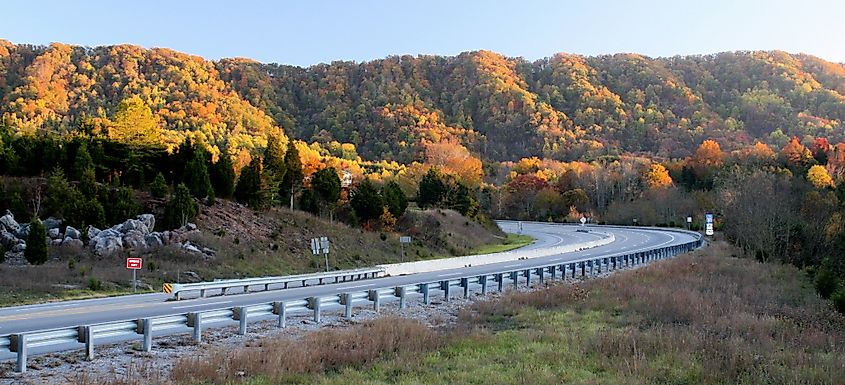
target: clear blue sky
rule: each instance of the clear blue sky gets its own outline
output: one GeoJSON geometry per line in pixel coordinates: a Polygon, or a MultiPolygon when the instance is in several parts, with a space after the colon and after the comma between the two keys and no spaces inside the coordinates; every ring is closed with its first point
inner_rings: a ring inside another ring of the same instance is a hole
{"type": "Polygon", "coordinates": [[[200,0],[72,1],[4,0],[1,6],[0,37],[16,43],[47,44],[54,41],[89,46],[128,43],[151,47],[166,47],[212,59],[227,57],[248,57],[264,62],[305,65],[336,60],[368,60],[396,54],[436,54],[451,55],[470,50],[485,49],[533,60],[563,51],[590,55],[623,52],[636,52],[652,56],[709,53],[731,50],[777,49],[813,54],[832,61],[845,62],[845,0],[758,0],[552,1],[465,1],[461,0],[435,1],[232,1],[200,0]]]}

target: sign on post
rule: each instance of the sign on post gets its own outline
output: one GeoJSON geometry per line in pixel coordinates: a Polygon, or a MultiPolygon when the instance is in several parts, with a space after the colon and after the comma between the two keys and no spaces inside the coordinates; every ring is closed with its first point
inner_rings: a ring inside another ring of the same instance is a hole
{"type": "Polygon", "coordinates": [[[326,271],[329,271],[328,258],[330,243],[327,237],[323,236],[324,237],[312,238],[311,241],[312,254],[317,255],[324,254],[325,259],[326,271]]]}
{"type": "Polygon", "coordinates": [[[584,217],[581,217],[580,220],[581,225],[584,226],[587,221],[588,220],[584,217]]]}
{"type": "Polygon", "coordinates": [[[713,214],[708,213],[706,214],[705,215],[705,235],[710,236],[714,235],[714,231],[713,222],[714,217],[713,214]]]}
{"type": "Polygon", "coordinates": [[[400,243],[401,253],[401,257],[400,262],[404,262],[405,256],[404,244],[407,244],[411,243],[411,237],[409,236],[400,236],[400,240],[399,238],[400,243]]]}
{"type": "Polygon", "coordinates": [[[126,268],[132,270],[132,284],[133,292],[135,292],[137,287],[136,271],[142,268],[143,265],[142,258],[130,257],[126,259],[126,268]]]}

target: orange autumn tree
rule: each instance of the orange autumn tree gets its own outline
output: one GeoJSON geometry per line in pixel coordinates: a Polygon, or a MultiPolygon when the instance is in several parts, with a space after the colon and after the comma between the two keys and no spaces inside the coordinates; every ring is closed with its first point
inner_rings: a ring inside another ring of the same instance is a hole
{"type": "Polygon", "coordinates": [[[813,158],[812,153],[800,141],[799,137],[793,137],[782,149],[780,153],[781,160],[785,162],[788,166],[796,168],[802,168],[812,162],[813,158]]]}
{"type": "Polygon", "coordinates": [[[672,186],[673,181],[667,169],[661,164],[655,163],[650,166],[645,175],[645,182],[649,189],[654,190],[658,190],[672,186]]]}
{"type": "Polygon", "coordinates": [[[447,173],[457,175],[463,182],[469,186],[474,187],[479,185],[483,176],[482,164],[480,160],[471,155],[467,149],[462,145],[448,142],[434,143],[426,145],[426,159],[428,164],[434,166],[447,173]]]}
{"type": "Polygon", "coordinates": [[[725,156],[718,142],[710,139],[703,141],[696,151],[691,161],[694,170],[700,177],[706,174],[712,169],[720,167],[723,165],[725,156]]]}

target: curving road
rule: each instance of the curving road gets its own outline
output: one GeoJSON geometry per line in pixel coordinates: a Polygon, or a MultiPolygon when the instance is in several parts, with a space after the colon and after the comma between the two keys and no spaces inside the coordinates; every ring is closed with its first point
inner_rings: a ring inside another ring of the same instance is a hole
{"type": "MultiPolygon", "coordinates": [[[[560,263],[592,256],[608,256],[642,251],[660,247],[678,245],[695,240],[692,235],[664,230],[644,228],[640,229],[591,226],[587,229],[600,229],[603,233],[614,233],[615,241],[607,245],[581,251],[543,257],[401,276],[386,277],[352,282],[294,288],[272,291],[193,299],[175,302],[166,300],[169,296],[162,294],[133,295],[101,299],[70,301],[48,304],[0,308],[0,335],[47,329],[140,318],[249,305],[273,301],[299,299],[311,296],[323,296],[352,291],[366,290],[380,287],[408,285],[428,281],[435,281],[469,275],[480,274],[560,263]]],[[[525,249],[537,249],[595,240],[601,235],[575,231],[581,226],[523,222],[522,233],[530,235],[538,240],[525,249]]],[[[518,222],[499,221],[501,228],[508,232],[518,232],[518,222]]]]}

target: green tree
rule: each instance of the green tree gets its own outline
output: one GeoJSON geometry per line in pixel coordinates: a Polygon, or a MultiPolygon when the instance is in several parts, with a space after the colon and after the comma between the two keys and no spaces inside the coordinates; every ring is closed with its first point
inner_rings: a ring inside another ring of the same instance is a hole
{"type": "Polygon", "coordinates": [[[264,194],[264,184],[262,172],[262,165],[260,157],[254,157],[247,167],[243,168],[234,192],[235,199],[239,202],[247,205],[255,209],[259,209],[263,207],[265,203],[264,194]]]}
{"type": "Polygon", "coordinates": [[[77,218],[71,218],[78,200],[78,193],[70,184],[66,179],[63,171],[57,167],[50,174],[47,179],[46,194],[43,206],[43,210],[46,215],[62,218],[73,221],[77,218]]]}
{"type": "Polygon", "coordinates": [[[165,222],[172,228],[178,228],[184,226],[188,223],[194,221],[199,212],[199,207],[196,201],[185,184],[180,183],[176,188],[169,200],[165,209],[165,222]]]}
{"type": "Polygon", "coordinates": [[[382,195],[385,205],[394,218],[400,218],[407,209],[408,203],[407,197],[396,181],[389,181],[382,187],[382,195]]]}
{"type": "Polygon", "coordinates": [[[79,180],[79,189],[83,196],[87,198],[96,198],[98,193],[98,186],[96,181],[94,169],[92,168],[86,168],[82,173],[79,180]]]}
{"type": "Polygon", "coordinates": [[[462,183],[456,183],[449,191],[445,206],[458,212],[465,216],[472,218],[477,216],[479,209],[479,203],[472,190],[462,183]]]}
{"type": "Polygon", "coordinates": [[[832,294],[836,291],[839,286],[839,281],[835,273],[831,267],[830,261],[826,259],[817,270],[814,281],[814,285],[820,296],[826,299],[830,298],[832,294]]]}
{"type": "Polygon", "coordinates": [[[328,211],[331,220],[332,219],[335,206],[340,197],[341,186],[337,171],[332,167],[327,167],[318,171],[312,176],[311,187],[317,202],[322,211],[328,211]]]}
{"type": "Polygon", "coordinates": [[[133,218],[139,214],[140,208],[134,197],[133,190],[126,187],[119,187],[104,194],[106,199],[105,202],[101,201],[105,209],[107,219],[109,223],[119,223],[124,221],[129,218],[133,218]]]}
{"type": "Polygon", "coordinates": [[[417,200],[418,205],[422,208],[427,208],[438,205],[443,201],[447,191],[447,187],[443,180],[441,173],[436,168],[432,168],[420,179],[417,200]]]}
{"type": "Polygon", "coordinates": [[[304,177],[302,163],[297,149],[293,141],[289,139],[288,143],[288,147],[284,157],[286,171],[280,187],[282,198],[289,200],[290,208],[292,211],[294,207],[294,200],[297,193],[301,190],[304,177]]]}
{"type": "Polygon", "coordinates": [[[186,168],[185,183],[194,197],[202,198],[214,195],[206,162],[206,152],[200,149],[193,152],[193,156],[186,168]]]}
{"type": "Polygon", "coordinates": [[[117,108],[108,131],[108,138],[118,142],[134,146],[148,146],[161,144],[161,129],[158,120],[148,105],[138,95],[134,95],[121,101],[117,108]]]}
{"type": "Polygon", "coordinates": [[[91,156],[88,151],[87,146],[85,142],[81,142],[78,148],[74,159],[72,177],[77,180],[81,180],[85,172],[90,169],[93,170],[94,168],[94,164],[91,156]]]}
{"type": "Polygon", "coordinates": [[[359,220],[366,222],[379,218],[383,214],[384,206],[382,196],[369,179],[365,178],[350,194],[350,204],[359,220]]]}
{"type": "Polygon", "coordinates": [[[35,265],[40,265],[46,262],[48,257],[48,252],[46,240],[47,237],[46,230],[43,224],[39,219],[35,218],[30,222],[29,234],[27,238],[26,248],[24,252],[24,256],[29,263],[35,265]]]}
{"type": "Polygon", "coordinates": [[[223,152],[216,163],[212,165],[210,175],[215,195],[224,198],[231,198],[234,192],[236,178],[231,158],[229,155],[223,152]]]}
{"type": "Polygon", "coordinates": [[[162,198],[166,196],[168,192],[168,186],[163,175],[160,171],[155,177],[150,187],[150,192],[153,197],[158,198],[162,198]]]}

